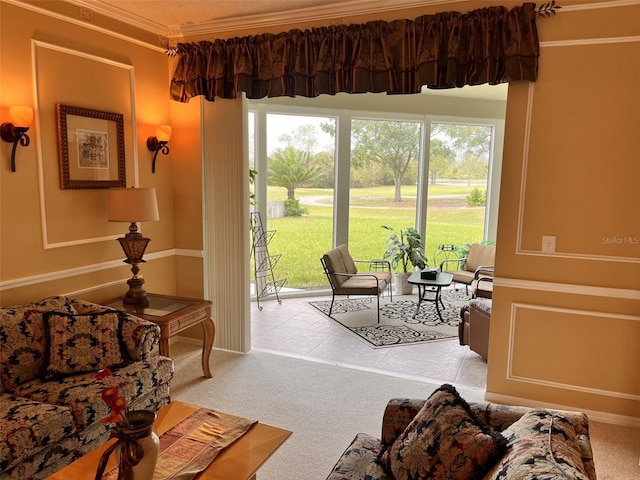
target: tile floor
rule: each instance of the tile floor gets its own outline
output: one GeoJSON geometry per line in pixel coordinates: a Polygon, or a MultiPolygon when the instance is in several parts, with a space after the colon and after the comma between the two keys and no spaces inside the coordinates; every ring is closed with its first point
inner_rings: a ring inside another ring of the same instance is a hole
{"type": "Polygon", "coordinates": [[[486,362],[466,346],[460,346],[457,338],[431,342],[424,344],[375,349],[371,348],[338,324],[328,319],[306,303],[310,300],[330,299],[330,296],[281,297],[281,305],[273,296],[261,299],[262,312],[258,309],[256,301],[252,302],[251,316],[253,349],[321,362],[383,373],[435,383],[448,383],[484,390],[486,385],[486,362]]]}

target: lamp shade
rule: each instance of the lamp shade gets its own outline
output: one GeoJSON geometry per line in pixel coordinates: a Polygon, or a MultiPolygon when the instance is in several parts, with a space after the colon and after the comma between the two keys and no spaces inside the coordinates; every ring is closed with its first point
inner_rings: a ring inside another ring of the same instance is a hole
{"type": "Polygon", "coordinates": [[[108,220],[112,222],[136,222],[155,221],[159,220],[159,216],[155,188],[112,188],[109,192],[109,201],[108,220]]]}
{"type": "Polygon", "coordinates": [[[156,128],[156,137],[158,141],[167,142],[169,142],[171,136],[172,130],[171,126],[167,125],[161,125],[156,128]]]}
{"type": "Polygon", "coordinates": [[[31,127],[33,120],[33,108],[26,106],[10,106],[9,110],[9,114],[11,121],[15,127],[26,128],[31,127]]]}

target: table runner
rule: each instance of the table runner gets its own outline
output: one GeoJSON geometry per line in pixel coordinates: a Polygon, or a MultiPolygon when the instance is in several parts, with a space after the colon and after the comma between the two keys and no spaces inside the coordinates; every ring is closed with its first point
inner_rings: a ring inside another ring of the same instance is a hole
{"type": "MultiPolygon", "coordinates": [[[[190,480],[205,469],[214,460],[221,450],[228,446],[241,437],[256,421],[206,408],[200,408],[160,436],[159,455],[155,473],[154,480],[190,480]]],[[[103,475],[103,480],[117,480],[118,474],[117,465],[103,475]]]]}

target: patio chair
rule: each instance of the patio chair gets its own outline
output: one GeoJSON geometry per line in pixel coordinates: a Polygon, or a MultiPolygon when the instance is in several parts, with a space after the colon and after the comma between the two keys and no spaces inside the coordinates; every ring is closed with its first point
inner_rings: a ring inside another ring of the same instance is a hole
{"type": "Polygon", "coordinates": [[[473,243],[466,258],[456,259],[444,259],[440,265],[440,270],[453,275],[453,282],[465,284],[465,289],[468,295],[468,287],[472,285],[472,290],[473,296],[481,296],[485,298],[492,298],[492,285],[495,257],[495,245],[489,245],[477,243],[473,243]],[[448,266],[454,266],[458,269],[444,269],[448,266]],[[482,295],[479,294],[482,289],[482,295]]]}
{"type": "Polygon", "coordinates": [[[476,270],[471,286],[472,298],[477,298],[492,299],[494,275],[493,277],[494,267],[484,267],[476,270]]]}
{"type": "Polygon", "coordinates": [[[320,260],[332,290],[332,298],[329,313],[331,315],[336,295],[375,295],[377,300],[377,321],[380,322],[379,301],[380,296],[387,288],[392,301],[391,278],[391,269],[390,262],[386,260],[354,260],[351,256],[346,245],[341,245],[324,254],[320,260]],[[368,272],[358,272],[356,264],[366,264],[368,272]]]}

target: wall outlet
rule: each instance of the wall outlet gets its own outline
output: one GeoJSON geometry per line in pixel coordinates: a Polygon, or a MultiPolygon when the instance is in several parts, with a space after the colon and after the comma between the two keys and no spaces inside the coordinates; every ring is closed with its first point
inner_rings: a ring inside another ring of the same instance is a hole
{"type": "Polygon", "coordinates": [[[543,236],[542,239],[542,252],[555,252],[556,246],[556,236],[543,236]]]}

